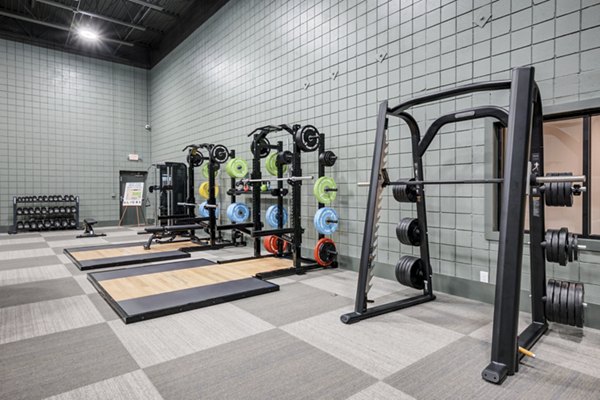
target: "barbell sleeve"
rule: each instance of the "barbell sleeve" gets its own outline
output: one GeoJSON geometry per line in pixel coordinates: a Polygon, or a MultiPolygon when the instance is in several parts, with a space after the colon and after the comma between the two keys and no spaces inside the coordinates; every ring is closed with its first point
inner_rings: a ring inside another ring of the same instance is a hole
{"type": "Polygon", "coordinates": [[[560,176],[542,176],[536,177],[536,182],[539,183],[565,182],[586,182],[586,177],[585,175],[573,176],[566,175],[562,175],[560,176]]]}

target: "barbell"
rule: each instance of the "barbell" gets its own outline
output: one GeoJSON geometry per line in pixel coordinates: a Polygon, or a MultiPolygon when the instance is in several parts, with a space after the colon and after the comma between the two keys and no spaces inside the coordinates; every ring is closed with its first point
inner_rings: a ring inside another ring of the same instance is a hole
{"type": "MultiPolygon", "coordinates": [[[[460,180],[405,180],[393,181],[385,183],[385,186],[406,186],[429,185],[461,184],[496,184],[505,182],[503,178],[488,178],[484,179],[460,180]]],[[[536,177],[535,180],[538,183],[563,182],[586,182],[586,175],[581,175],[579,176],[544,176],[536,177]]],[[[356,186],[370,186],[370,182],[358,182],[356,186]]]]}

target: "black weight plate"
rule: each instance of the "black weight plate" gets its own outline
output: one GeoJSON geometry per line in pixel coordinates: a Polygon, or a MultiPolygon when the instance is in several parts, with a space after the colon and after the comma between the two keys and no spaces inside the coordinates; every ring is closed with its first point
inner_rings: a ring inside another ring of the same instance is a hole
{"type": "Polygon", "coordinates": [[[544,192],[546,204],[548,206],[553,206],[553,194],[554,192],[553,183],[549,183],[545,185],[545,192],[544,192]]]}
{"type": "Polygon", "coordinates": [[[213,146],[210,152],[211,157],[214,162],[221,164],[225,163],[228,160],[229,156],[229,152],[227,148],[223,145],[220,144],[213,146]]]}
{"type": "Polygon", "coordinates": [[[557,238],[558,236],[556,231],[551,229],[550,234],[550,248],[549,257],[546,259],[550,262],[556,262],[557,260],[556,253],[557,255],[557,238]]]}
{"type": "Polygon", "coordinates": [[[551,279],[547,281],[546,292],[545,310],[546,318],[551,321],[554,321],[553,310],[553,306],[552,308],[553,303],[554,289],[554,281],[555,280],[551,279]]]}
{"type": "Polygon", "coordinates": [[[565,199],[565,206],[570,207],[573,205],[573,199],[572,182],[569,182],[565,183],[565,193],[564,195],[565,199]]]}
{"type": "Polygon", "coordinates": [[[420,258],[410,265],[410,276],[411,286],[416,289],[420,290],[424,288],[424,263],[420,258]]]}
{"type": "Polygon", "coordinates": [[[552,308],[553,320],[555,322],[560,322],[560,281],[559,281],[554,280],[554,291],[552,308]]]}
{"type": "Polygon", "coordinates": [[[301,130],[297,131],[294,137],[296,145],[305,152],[311,152],[317,150],[319,146],[320,142],[320,136],[318,130],[314,126],[310,125],[305,125],[301,130]]]}
{"type": "Polygon", "coordinates": [[[575,326],[582,327],[584,322],[584,310],[583,306],[584,298],[584,287],[582,283],[575,283],[575,299],[574,303],[575,309],[575,326]]]}
{"type": "Polygon", "coordinates": [[[402,256],[398,261],[395,267],[395,276],[397,280],[400,284],[405,285],[404,280],[403,265],[404,259],[402,256]]]}
{"type": "Polygon", "coordinates": [[[550,185],[552,185],[552,190],[551,194],[552,198],[552,206],[557,206],[558,204],[558,192],[559,188],[558,187],[558,183],[554,182],[550,185]]]}
{"type": "Polygon", "coordinates": [[[564,182],[557,182],[557,188],[556,192],[557,194],[557,198],[556,205],[559,206],[563,206],[565,202],[564,195],[564,182]]]}
{"type": "Polygon", "coordinates": [[[559,245],[558,246],[558,261],[560,266],[566,266],[567,262],[568,242],[567,237],[568,239],[568,231],[566,228],[562,228],[559,230],[558,241],[559,245]]]}
{"type": "Polygon", "coordinates": [[[574,250],[573,255],[574,260],[577,261],[578,259],[578,235],[573,235],[574,242],[573,245],[574,250]]]}
{"type": "Polygon", "coordinates": [[[568,262],[572,262],[573,260],[573,234],[568,234],[567,237],[567,246],[566,250],[567,256],[567,260],[568,262]]]}
{"type": "Polygon", "coordinates": [[[568,319],[567,324],[571,326],[575,325],[575,290],[576,283],[572,282],[570,283],[569,284],[568,293],[568,297],[567,301],[568,305],[568,319]]]}
{"type": "Polygon", "coordinates": [[[565,281],[561,281],[560,284],[560,324],[568,324],[568,309],[569,311],[568,296],[569,282],[565,281]]]}

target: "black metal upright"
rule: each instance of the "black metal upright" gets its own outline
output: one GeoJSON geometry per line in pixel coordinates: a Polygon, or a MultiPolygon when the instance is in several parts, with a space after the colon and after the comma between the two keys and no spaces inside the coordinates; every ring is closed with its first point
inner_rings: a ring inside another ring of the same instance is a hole
{"type": "MultiPolygon", "coordinates": [[[[291,182],[292,188],[292,200],[291,217],[293,233],[293,267],[296,269],[297,273],[302,273],[302,260],[301,251],[303,231],[301,223],[301,190],[302,180],[296,180],[291,182]]],[[[294,142],[293,147],[293,159],[291,167],[292,171],[292,177],[302,177],[301,158],[301,150],[298,145],[294,142]]]]}
{"type": "Polygon", "coordinates": [[[494,383],[501,383],[507,375],[513,375],[517,369],[518,361],[518,347],[517,343],[519,304],[519,295],[521,284],[523,236],[525,214],[524,199],[526,192],[528,173],[527,167],[529,143],[531,133],[533,114],[533,103],[535,87],[533,68],[519,68],[513,71],[511,89],[504,172],[504,187],[501,204],[501,214],[499,224],[499,246],[497,264],[496,287],[492,344],[491,362],[482,373],[483,378],[494,383]]]}
{"type": "MultiPolygon", "coordinates": [[[[253,154],[251,179],[253,180],[251,184],[252,188],[252,212],[253,232],[257,232],[262,229],[261,216],[261,181],[262,177],[261,166],[261,159],[260,155],[261,151],[259,138],[262,136],[259,134],[254,134],[253,139],[255,144],[253,154]]],[[[255,257],[261,257],[261,241],[259,236],[255,236],[253,241],[254,253],[255,257]]]]}

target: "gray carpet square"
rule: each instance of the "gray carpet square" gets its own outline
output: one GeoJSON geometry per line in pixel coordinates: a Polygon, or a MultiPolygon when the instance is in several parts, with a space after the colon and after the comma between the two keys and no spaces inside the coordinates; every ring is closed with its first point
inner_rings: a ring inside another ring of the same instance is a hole
{"type": "Polygon", "coordinates": [[[490,363],[490,344],[468,337],[464,337],[385,379],[386,383],[418,399],[496,399],[517,398],[522,395],[528,398],[549,399],[600,399],[600,379],[538,359],[527,359],[525,364],[521,364],[519,372],[505,381],[501,386],[484,381],[481,377],[481,372],[490,363]]]}
{"type": "Polygon", "coordinates": [[[162,398],[156,389],[142,370],[138,370],[133,372],[105,380],[50,397],[45,400],[79,400],[81,399],[92,400],[162,400],[162,398]]]}
{"type": "MultiPolygon", "coordinates": [[[[24,250],[8,250],[0,251],[0,260],[11,260],[25,258],[38,257],[55,255],[53,250],[47,246],[43,248],[39,248],[24,250]]],[[[9,245],[5,247],[10,247],[9,245]]]]}
{"type": "Polygon", "coordinates": [[[48,256],[32,257],[17,259],[7,260],[3,260],[0,264],[0,271],[13,269],[34,267],[39,266],[61,264],[61,260],[55,255],[50,255],[48,256]]]}
{"type": "Polygon", "coordinates": [[[390,375],[432,353],[463,336],[459,333],[405,316],[400,313],[391,313],[350,325],[343,324],[340,320],[340,315],[349,309],[340,309],[283,326],[281,329],[306,342],[380,379],[390,375]]]}
{"type": "Polygon", "coordinates": [[[272,329],[272,325],[245,311],[229,303],[225,303],[215,306],[209,307],[126,325],[120,320],[109,322],[110,326],[137,362],[143,368],[190,354],[202,350],[272,329]]]}
{"type": "Polygon", "coordinates": [[[8,344],[0,345],[0,398],[13,400],[28,399],[38,399],[64,392],[138,369],[137,365],[105,323],[92,326],[39,337],[8,344]]]}
{"type": "Polygon", "coordinates": [[[455,296],[438,293],[436,300],[399,311],[405,315],[464,334],[468,334],[493,321],[493,305],[483,303],[455,296]]]}
{"type": "Polygon", "coordinates": [[[380,381],[373,385],[368,387],[365,389],[348,398],[347,400],[415,400],[414,398],[380,381]]]}
{"type": "Polygon", "coordinates": [[[96,324],[105,321],[86,295],[76,296],[19,305],[0,309],[0,343],[7,343],[24,339],[96,324]]]}
{"type": "Polygon", "coordinates": [[[47,248],[50,246],[45,241],[41,241],[37,241],[24,243],[15,243],[11,242],[10,244],[6,244],[4,241],[3,244],[0,248],[0,259],[3,253],[7,251],[17,251],[37,249],[47,248]]]}
{"type": "Polygon", "coordinates": [[[307,318],[351,304],[352,300],[341,296],[305,285],[302,283],[292,283],[281,287],[279,291],[245,299],[239,300],[233,303],[237,306],[276,326],[280,326],[307,318]]]}
{"type": "MultiPolygon", "coordinates": [[[[302,279],[302,283],[343,296],[354,299],[356,294],[358,276],[357,272],[337,269],[335,270],[327,270],[311,273],[302,279]]],[[[369,293],[369,299],[376,299],[404,289],[398,282],[375,277],[371,280],[373,285],[369,293]]]]}
{"type": "Polygon", "coordinates": [[[31,282],[64,278],[72,276],[65,266],[61,264],[54,264],[56,265],[40,266],[0,271],[0,286],[5,286],[31,282]]]}
{"type": "Polygon", "coordinates": [[[0,241],[4,242],[5,241],[9,241],[18,239],[31,238],[39,238],[41,237],[40,233],[32,232],[29,232],[25,233],[19,233],[18,235],[0,234],[0,241]]]}
{"type": "Polygon", "coordinates": [[[165,399],[262,399],[344,399],[370,385],[375,383],[375,379],[331,356],[279,330],[273,330],[233,342],[146,369],[146,373],[165,399]]]}
{"type": "Polygon", "coordinates": [[[73,278],[64,278],[55,280],[26,283],[2,287],[0,290],[0,308],[15,306],[23,304],[40,302],[62,298],[75,296],[83,294],[83,291],[73,278]]]}

